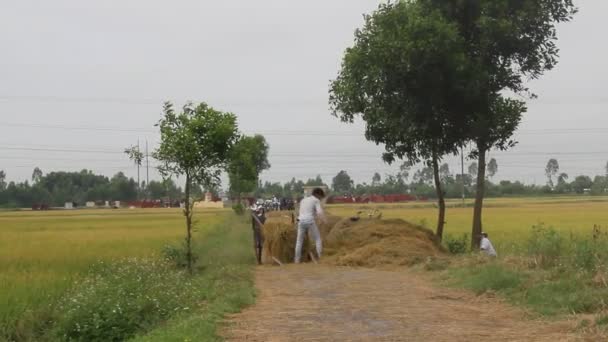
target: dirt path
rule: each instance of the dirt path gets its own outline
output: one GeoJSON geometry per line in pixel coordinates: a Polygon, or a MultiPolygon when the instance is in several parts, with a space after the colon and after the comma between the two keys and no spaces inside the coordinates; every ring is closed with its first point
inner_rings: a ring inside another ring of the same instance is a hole
{"type": "Polygon", "coordinates": [[[521,311],[492,299],[476,297],[468,292],[434,287],[427,281],[408,271],[395,272],[366,269],[339,268],[317,265],[262,267],[256,270],[256,279],[259,295],[256,305],[231,318],[225,329],[225,335],[228,341],[465,341],[584,341],[571,333],[574,324],[568,322],[548,323],[526,319],[521,311]]]}

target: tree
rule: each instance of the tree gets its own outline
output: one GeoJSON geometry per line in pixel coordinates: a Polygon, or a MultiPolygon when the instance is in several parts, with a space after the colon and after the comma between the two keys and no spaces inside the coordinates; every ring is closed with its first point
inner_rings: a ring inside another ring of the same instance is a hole
{"type": "Polygon", "coordinates": [[[153,155],[161,164],[158,168],[160,173],[165,177],[170,175],[185,176],[185,200],[184,213],[186,220],[186,253],[188,270],[192,274],[192,262],[193,258],[191,245],[192,235],[193,202],[190,200],[192,183],[207,185],[219,183],[221,171],[229,159],[231,151],[238,138],[236,118],[234,114],[220,112],[203,103],[196,106],[190,103],[183,106],[181,113],[176,113],[171,102],[165,102],[163,109],[163,116],[157,125],[160,129],[161,140],[160,145],[153,155]]]}
{"type": "Polygon", "coordinates": [[[140,181],[140,168],[142,164],[144,158],[144,154],[140,151],[139,143],[137,146],[132,146],[128,148],[125,149],[124,152],[129,158],[137,167],[137,176],[138,192],[138,196],[139,198],[140,181]]]}
{"type": "Polygon", "coordinates": [[[227,168],[230,184],[230,191],[237,196],[240,204],[241,194],[247,192],[253,192],[258,184],[261,172],[270,168],[268,160],[268,155],[269,147],[265,139],[262,135],[257,135],[253,136],[241,136],[234,146],[231,152],[227,168]]]}
{"type": "Polygon", "coordinates": [[[342,170],[332,179],[332,186],[333,190],[337,193],[351,193],[354,187],[354,183],[353,181],[346,171],[342,170]]]}
{"type": "Polygon", "coordinates": [[[467,113],[466,123],[470,140],[476,145],[472,155],[478,158],[477,186],[472,231],[472,247],[479,247],[479,238],[482,228],[482,211],[485,187],[486,153],[492,149],[506,150],[516,144],[512,137],[520,122],[522,115],[527,109],[524,102],[505,97],[505,93],[533,96],[526,86],[529,79],[537,79],[557,64],[558,54],[556,24],[570,21],[577,10],[572,0],[502,0],[456,1],[434,0],[418,0],[430,12],[441,11],[442,15],[458,27],[459,34],[463,39],[466,56],[461,66],[465,71],[465,85],[453,104],[453,109],[467,113]]]}
{"type": "Polygon", "coordinates": [[[493,178],[496,174],[498,171],[498,165],[496,159],[492,158],[488,164],[487,168],[488,178],[493,178]]]}
{"type": "Polygon", "coordinates": [[[572,189],[577,193],[579,194],[583,194],[586,190],[590,190],[593,186],[593,182],[590,177],[582,175],[581,176],[577,176],[573,182],[571,184],[572,189]]]}
{"type": "Polygon", "coordinates": [[[400,170],[398,174],[398,178],[401,178],[405,183],[409,179],[411,167],[412,167],[411,162],[407,161],[406,161],[400,166],[400,170]]]}
{"type": "Polygon", "coordinates": [[[124,201],[131,201],[137,199],[138,193],[138,188],[137,184],[135,180],[128,178],[123,172],[119,172],[113,176],[110,181],[110,192],[112,199],[118,199],[124,201]]]}
{"type": "Polygon", "coordinates": [[[377,172],[373,174],[372,181],[372,186],[375,187],[379,186],[380,185],[382,180],[381,175],[377,172]]]}
{"type": "Polygon", "coordinates": [[[417,170],[413,177],[414,182],[421,184],[430,184],[433,182],[434,178],[434,173],[432,168],[427,166],[426,166],[422,168],[418,170],[417,170]]]}
{"type": "Polygon", "coordinates": [[[479,168],[477,163],[475,162],[474,162],[470,164],[468,168],[468,172],[472,179],[476,179],[477,177],[478,172],[479,168]]]}
{"type": "Polygon", "coordinates": [[[458,34],[457,27],[449,22],[436,11],[427,11],[416,2],[398,1],[380,5],[373,14],[365,16],[365,26],[355,32],[355,45],[347,49],[338,78],[331,84],[330,98],[333,114],[345,122],[353,122],[356,116],[361,116],[366,123],[366,139],[385,146],[384,161],[390,164],[397,159],[406,159],[414,163],[425,162],[431,169],[438,201],[438,218],[436,234],[441,240],[445,219],[445,200],[439,173],[439,162],[444,155],[456,153],[459,146],[464,143],[464,122],[459,112],[453,112],[449,105],[456,93],[455,89],[459,86],[461,63],[464,57],[463,40],[458,34]]]}
{"type": "Polygon", "coordinates": [[[316,178],[312,179],[309,179],[305,184],[305,186],[323,186],[325,185],[320,175],[317,175],[316,178]]]}
{"type": "Polygon", "coordinates": [[[32,182],[36,184],[39,183],[43,176],[43,173],[40,168],[36,167],[33,171],[31,179],[32,179],[32,182]]]}
{"type": "Polygon", "coordinates": [[[452,176],[450,172],[449,165],[446,163],[445,163],[441,165],[439,169],[439,173],[441,181],[444,183],[452,176]]]}
{"type": "Polygon", "coordinates": [[[554,177],[558,174],[559,170],[559,164],[557,160],[555,159],[550,159],[547,164],[546,168],[545,169],[545,173],[548,179],[547,185],[552,188],[554,187],[553,177],[554,177]]]}
{"type": "Polygon", "coordinates": [[[566,193],[570,191],[570,185],[567,181],[569,177],[567,173],[562,173],[558,176],[557,181],[557,185],[554,190],[558,193],[566,193]]]}
{"type": "Polygon", "coordinates": [[[7,186],[6,179],[6,175],[5,171],[1,170],[0,171],[0,191],[1,191],[5,190],[7,186]]]}

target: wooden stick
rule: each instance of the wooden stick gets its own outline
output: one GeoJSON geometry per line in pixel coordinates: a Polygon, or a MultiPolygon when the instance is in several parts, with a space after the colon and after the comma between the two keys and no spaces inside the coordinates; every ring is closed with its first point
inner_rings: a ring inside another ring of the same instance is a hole
{"type": "Polygon", "coordinates": [[[312,261],[316,264],[318,264],[318,263],[312,252],[309,252],[309,255],[312,261]]]}
{"type": "Polygon", "coordinates": [[[277,258],[273,256],[272,258],[274,262],[276,262],[279,266],[283,266],[283,265],[277,258]]]}

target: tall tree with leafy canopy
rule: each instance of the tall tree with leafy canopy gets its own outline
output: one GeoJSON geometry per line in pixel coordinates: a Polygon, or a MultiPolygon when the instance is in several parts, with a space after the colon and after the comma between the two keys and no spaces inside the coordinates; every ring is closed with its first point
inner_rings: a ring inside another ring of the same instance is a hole
{"type": "Polygon", "coordinates": [[[337,193],[351,193],[354,187],[354,182],[348,174],[347,171],[342,170],[332,179],[332,186],[333,190],[337,193]]]}
{"type": "Polygon", "coordinates": [[[137,180],[138,196],[137,196],[139,199],[140,187],[141,189],[140,176],[140,168],[144,159],[144,153],[140,151],[139,143],[138,145],[132,146],[129,147],[124,150],[124,152],[132,162],[136,165],[137,169],[137,180]]]}
{"type": "Polygon", "coordinates": [[[458,33],[458,27],[435,11],[428,11],[416,2],[399,1],[380,5],[373,14],[365,16],[365,25],[355,33],[355,45],[346,51],[338,77],[331,85],[330,102],[334,115],[346,122],[353,122],[355,117],[360,116],[366,123],[366,139],[385,146],[384,162],[391,163],[400,158],[415,163],[423,161],[432,167],[439,208],[436,235],[442,238],[445,219],[445,200],[439,173],[439,162],[444,155],[455,153],[464,140],[464,121],[461,112],[451,110],[450,104],[457,93],[464,75],[460,75],[464,58],[464,40],[458,33]]]}
{"type": "Polygon", "coordinates": [[[7,186],[6,179],[6,174],[4,170],[0,170],[0,191],[5,190],[7,186]]]}
{"type": "Polygon", "coordinates": [[[495,158],[492,158],[489,162],[487,168],[487,169],[488,178],[493,178],[496,174],[498,171],[498,164],[495,158]]]}
{"type": "Polygon", "coordinates": [[[43,177],[43,173],[41,169],[39,167],[35,167],[32,174],[32,181],[34,184],[38,184],[42,178],[43,177]]]}
{"type": "Polygon", "coordinates": [[[268,161],[269,146],[262,135],[257,135],[253,136],[242,136],[235,144],[230,155],[230,159],[227,168],[230,185],[230,191],[237,196],[240,204],[241,194],[247,192],[253,192],[258,185],[261,172],[270,168],[270,164],[268,161]]]}
{"type": "Polygon", "coordinates": [[[161,144],[152,155],[160,162],[159,171],[164,177],[172,175],[185,176],[185,202],[184,213],[186,220],[186,253],[188,270],[192,274],[192,225],[193,211],[191,197],[191,188],[194,183],[206,186],[219,183],[221,171],[225,166],[229,159],[231,151],[238,138],[238,129],[235,115],[216,110],[204,103],[194,105],[190,103],[185,105],[180,113],[176,112],[171,102],[165,102],[163,109],[163,116],[157,125],[160,129],[161,144]]]}
{"type": "Polygon", "coordinates": [[[472,229],[472,245],[478,247],[480,234],[482,230],[482,211],[485,188],[486,154],[492,149],[506,150],[516,144],[512,137],[520,122],[527,105],[522,101],[508,98],[503,95],[507,92],[533,97],[526,85],[529,79],[537,79],[557,64],[558,56],[556,24],[571,21],[577,10],[572,0],[484,0],[468,1],[418,0],[431,14],[439,10],[447,20],[458,27],[459,34],[463,39],[467,63],[462,65],[466,68],[467,81],[460,98],[453,103],[455,108],[467,114],[466,123],[469,128],[469,137],[476,147],[471,155],[478,158],[477,188],[472,229]]]}
{"type": "Polygon", "coordinates": [[[545,169],[545,175],[547,176],[548,182],[547,181],[548,186],[552,188],[554,187],[554,183],[553,178],[558,175],[559,171],[559,164],[557,160],[552,158],[548,162],[545,169]]]}

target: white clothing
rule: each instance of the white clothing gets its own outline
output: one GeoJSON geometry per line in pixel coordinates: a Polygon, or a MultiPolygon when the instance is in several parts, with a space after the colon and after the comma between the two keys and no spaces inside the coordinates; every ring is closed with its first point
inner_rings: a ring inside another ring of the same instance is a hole
{"type": "Polygon", "coordinates": [[[481,251],[489,256],[497,257],[497,254],[491,242],[488,238],[484,237],[483,237],[481,241],[481,243],[480,247],[481,251]]]}
{"type": "Polygon", "coordinates": [[[303,199],[300,204],[299,213],[299,218],[300,222],[310,223],[315,221],[315,218],[318,217],[323,216],[323,211],[321,207],[321,203],[319,199],[314,196],[310,196],[303,199]]]}
{"type": "Polygon", "coordinates": [[[319,230],[314,220],[311,222],[306,222],[300,221],[298,225],[297,237],[295,251],[295,256],[294,263],[300,263],[301,259],[301,253],[304,239],[306,234],[309,233],[313,240],[314,240],[317,253],[317,257],[320,258],[322,254],[322,241],[319,230]]]}

